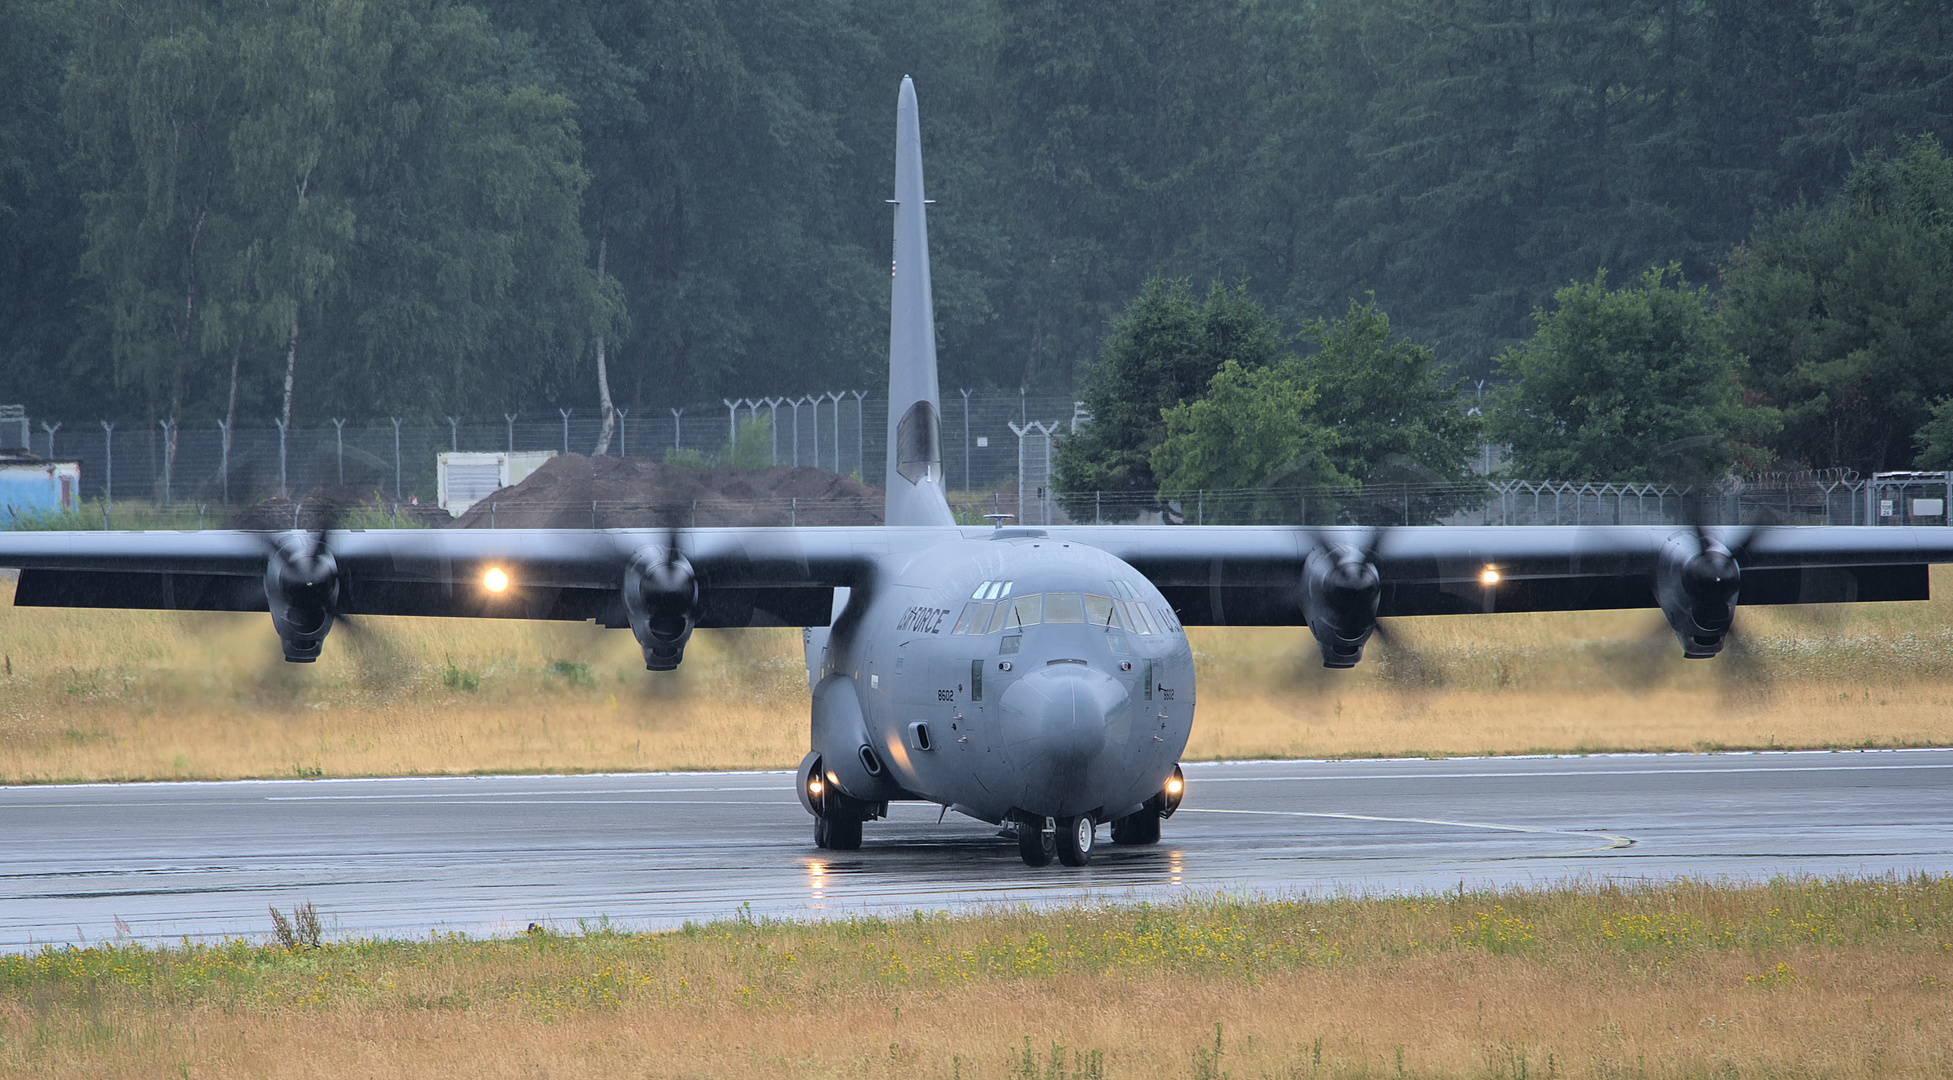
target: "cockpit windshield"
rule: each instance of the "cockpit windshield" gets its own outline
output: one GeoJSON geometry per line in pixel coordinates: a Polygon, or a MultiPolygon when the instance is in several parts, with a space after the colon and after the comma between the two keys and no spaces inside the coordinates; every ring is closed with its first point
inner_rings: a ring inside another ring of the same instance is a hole
{"type": "Polygon", "coordinates": [[[965,605],[951,632],[955,635],[982,635],[1016,630],[1041,623],[1060,624],[1085,624],[1115,630],[1126,630],[1145,635],[1155,635],[1161,632],[1143,603],[1080,592],[1051,592],[1020,595],[997,602],[973,601],[965,605]]]}

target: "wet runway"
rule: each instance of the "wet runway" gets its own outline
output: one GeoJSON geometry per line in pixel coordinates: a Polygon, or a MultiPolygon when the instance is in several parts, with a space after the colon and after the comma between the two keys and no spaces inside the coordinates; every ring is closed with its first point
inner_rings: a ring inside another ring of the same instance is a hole
{"type": "Polygon", "coordinates": [[[1090,868],[1026,868],[994,828],[923,806],[896,804],[892,820],[869,824],[860,852],[822,853],[783,772],[0,787],[0,949],[51,943],[265,934],[269,907],[314,902],[335,936],[420,936],[434,930],[506,935],[536,922],[564,928],[603,917],[637,928],[736,915],[812,918],[1005,904],[1172,898],[1190,893],[1391,893],[1591,879],[1953,872],[1953,751],[1920,751],[1198,764],[1187,766],[1188,797],[1156,848],[1100,847],[1090,868]]]}

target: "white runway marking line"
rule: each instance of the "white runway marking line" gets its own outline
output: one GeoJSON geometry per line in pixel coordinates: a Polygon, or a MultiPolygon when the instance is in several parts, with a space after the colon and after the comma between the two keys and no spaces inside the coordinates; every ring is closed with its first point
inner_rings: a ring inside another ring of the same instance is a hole
{"type": "Polygon", "coordinates": [[[506,792],[462,791],[438,793],[389,793],[336,795],[262,796],[263,801],[285,802],[402,800],[455,800],[504,799],[543,796],[626,795],[657,795],[687,793],[734,793],[749,794],[771,790],[770,788],[748,787],[600,789],[588,791],[522,791],[506,792]]]}
{"type": "Polygon", "coordinates": [[[1443,772],[1342,775],[1284,776],[1197,777],[1197,783],[1262,782],[1288,782],[1334,780],[1426,780],[1480,778],[1512,778],[1572,776],[1622,776],[1763,773],[1840,772],[1890,770],[1926,770],[1953,769],[1953,763],[1935,764],[1919,764],[1759,767],[1721,767],[1590,770],[1586,769],[1453,773],[1443,772]]]}
{"type": "Polygon", "coordinates": [[[1348,813],[1221,809],[1190,807],[1182,807],[1177,813],[1199,813],[1317,818],[1392,823],[1419,824],[1520,833],[1588,838],[1597,837],[1611,841],[1604,846],[1536,856],[1520,856],[1520,858],[1547,858],[1614,850],[1631,846],[1635,843],[1633,839],[1612,834],[1486,823],[1364,815],[1348,813]]]}

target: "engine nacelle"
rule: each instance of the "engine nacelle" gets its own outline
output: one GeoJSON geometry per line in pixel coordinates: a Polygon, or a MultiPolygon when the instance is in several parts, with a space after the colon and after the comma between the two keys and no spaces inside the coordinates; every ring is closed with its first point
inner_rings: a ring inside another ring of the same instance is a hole
{"type": "Polygon", "coordinates": [[[626,571],[622,595],[633,632],[641,646],[648,670],[665,671],[677,669],[701,611],[701,593],[694,567],[681,553],[657,548],[645,548],[638,553],[626,571]]]}
{"type": "Polygon", "coordinates": [[[1738,604],[1741,570],[1734,555],[1719,541],[1706,536],[1679,534],[1665,544],[1659,556],[1655,585],[1656,597],[1665,617],[1679,638],[1685,658],[1698,659],[1715,657],[1722,649],[1738,604]]]}
{"type": "Polygon", "coordinates": [[[1325,668],[1351,668],[1361,660],[1364,646],[1375,631],[1382,586],[1377,569],[1356,549],[1343,544],[1317,548],[1305,559],[1301,589],[1304,614],[1322,652],[1325,668]]]}
{"type": "Polygon", "coordinates": [[[299,534],[279,540],[267,560],[264,581],[267,603],[275,629],[280,638],[286,662],[309,663],[317,660],[338,608],[340,586],[338,565],[330,552],[321,546],[308,550],[307,538],[299,534]]]}

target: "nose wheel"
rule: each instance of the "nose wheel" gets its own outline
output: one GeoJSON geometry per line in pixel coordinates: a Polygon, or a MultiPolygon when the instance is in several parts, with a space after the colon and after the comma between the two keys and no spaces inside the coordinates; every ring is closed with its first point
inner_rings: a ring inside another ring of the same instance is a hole
{"type": "Polygon", "coordinates": [[[1050,864],[1057,849],[1056,836],[1054,831],[1043,827],[1046,822],[1037,820],[1026,820],[1019,823],[1017,833],[1021,857],[1027,866],[1040,867],[1050,864]]]}
{"type": "Polygon", "coordinates": [[[1095,842],[1097,822],[1089,815],[1080,815],[1076,817],[1060,819],[1056,831],[1056,844],[1058,857],[1064,865],[1077,867],[1088,865],[1095,842]]]}

